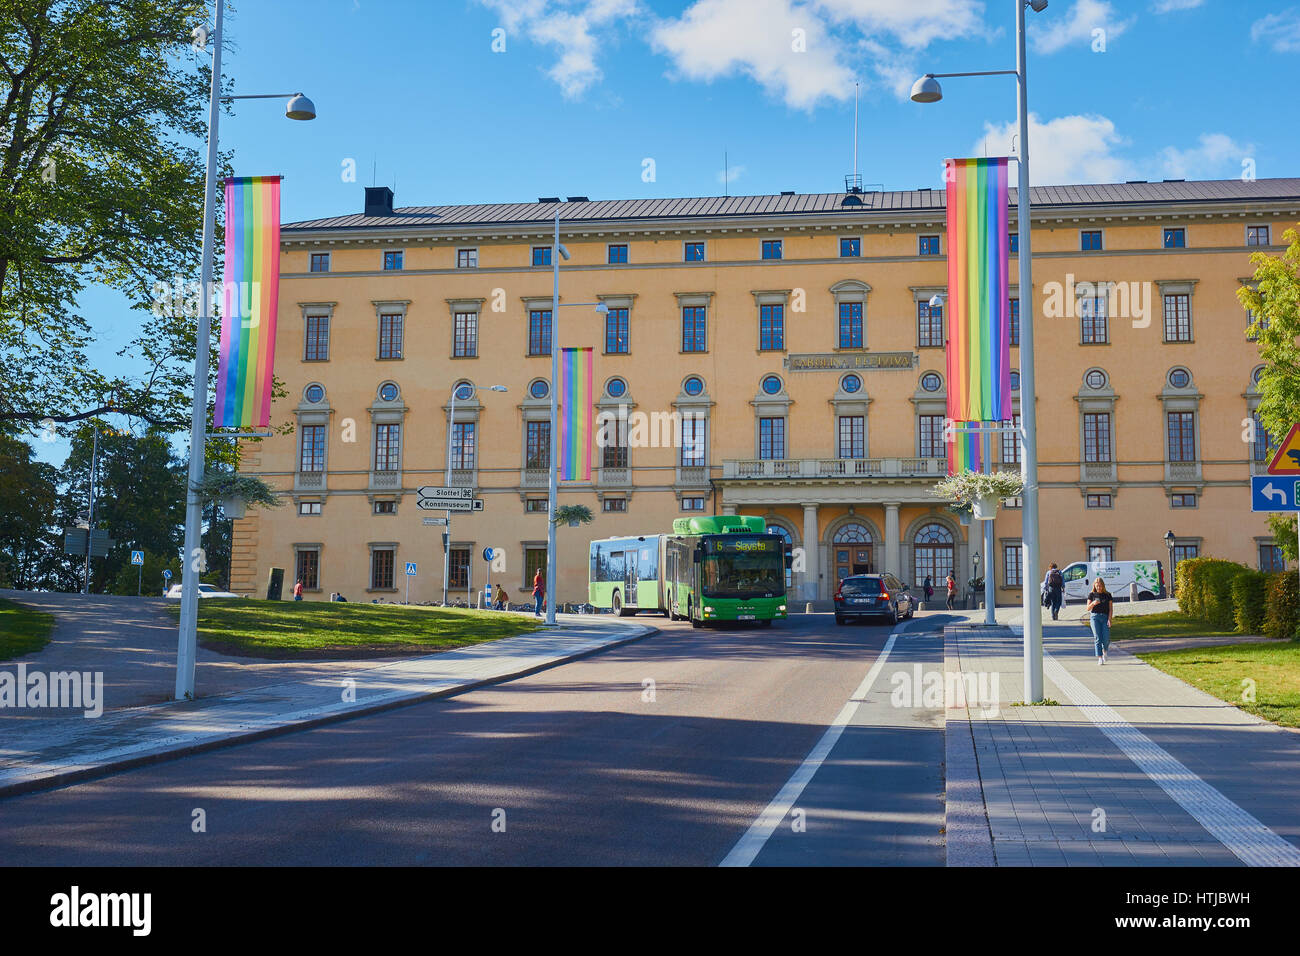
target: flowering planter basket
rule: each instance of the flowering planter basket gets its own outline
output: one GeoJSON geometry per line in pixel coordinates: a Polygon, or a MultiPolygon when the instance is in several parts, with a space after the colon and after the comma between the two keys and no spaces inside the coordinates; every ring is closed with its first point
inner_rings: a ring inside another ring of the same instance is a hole
{"type": "Polygon", "coordinates": [[[999,498],[994,495],[975,497],[971,502],[972,510],[972,519],[977,520],[994,520],[998,509],[999,498]]]}

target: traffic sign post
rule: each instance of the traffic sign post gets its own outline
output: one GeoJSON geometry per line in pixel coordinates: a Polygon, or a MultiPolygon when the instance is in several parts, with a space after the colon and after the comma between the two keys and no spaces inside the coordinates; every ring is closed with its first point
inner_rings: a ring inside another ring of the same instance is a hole
{"type": "Polygon", "coordinates": [[[486,583],[485,590],[485,604],[487,609],[491,608],[492,603],[491,566],[491,562],[494,556],[494,549],[489,546],[484,548],[482,555],[486,563],[485,574],[486,583]]]}
{"type": "Polygon", "coordinates": [[[405,587],[406,595],[406,599],[405,603],[409,605],[409,587],[411,578],[417,575],[417,566],[416,562],[405,562],[405,575],[406,583],[405,587]]]}
{"type": "Polygon", "coordinates": [[[144,559],[144,552],[133,550],[131,554],[131,563],[138,566],[138,583],[137,596],[142,596],[142,575],[144,559]]]}

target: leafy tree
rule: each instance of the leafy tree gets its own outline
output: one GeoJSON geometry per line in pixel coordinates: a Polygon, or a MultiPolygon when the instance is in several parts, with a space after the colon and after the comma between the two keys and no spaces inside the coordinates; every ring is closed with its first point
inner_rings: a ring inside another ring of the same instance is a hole
{"type": "MultiPolygon", "coordinates": [[[[1256,267],[1252,285],[1238,290],[1238,299],[1255,316],[1250,331],[1256,338],[1265,367],[1257,387],[1261,395],[1257,411],[1261,424],[1276,440],[1281,440],[1293,424],[1300,421],[1300,347],[1296,344],[1300,333],[1300,233],[1289,228],[1282,236],[1288,247],[1280,257],[1256,252],[1250,259],[1256,267]]],[[[1290,559],[1297,559],[1297,524],[1295,516],[1274,513],[1269,515],[1269,524],[1283,553],[1290,559]]]]}
{"type": "Polygon", "coordinates": [[[16,437],[0,433],[0,586],[25,589],[48,586],[53,563],[52,558],[61,552],[62,541],[51,525],[58,496],[57,470],[51,465],[37,461],[30,445],[16,437]]]}

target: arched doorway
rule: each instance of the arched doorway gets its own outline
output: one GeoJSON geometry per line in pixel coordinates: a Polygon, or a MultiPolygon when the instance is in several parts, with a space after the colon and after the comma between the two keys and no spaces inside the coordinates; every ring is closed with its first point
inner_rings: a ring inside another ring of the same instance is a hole
{"type": "Polygon", "coordinates": [[[852,521],[841,526],[835,531],[832,541],[832,563],[835,569],[836,582],[852,574],[872,573],[874,569],[873,552],[873,539],[870,531],[862,522],[852,521]]]}
{"type": "Polygon", "coordinates": [[[914,569],[914,582],[919,589],[926,577],[930,577],[934,588],[938,591],[950,572],[956,569],[953,536],[950,530],[938,523],[931,523],[925,525],[918,530],[913,539],[914,569]]]}

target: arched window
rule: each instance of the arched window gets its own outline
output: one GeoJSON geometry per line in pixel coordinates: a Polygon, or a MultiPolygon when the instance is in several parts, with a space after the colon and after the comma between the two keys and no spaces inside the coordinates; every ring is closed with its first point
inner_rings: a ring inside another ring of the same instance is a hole
{"type": "Polygon", "coordinates": [[[837,581],[854,574],[872,573],[874,569],[873,552],[873,539],[870,531],[862,522],[852,521],[840,526],[836,531],[832,540],[832,555],[835,568],[837,581]]]}
{"type": "Polygon", "coordinates": [[[952,533],[942,525],[933,522],[920,528],[914,537],[914,585],[919,588],[923,585],[926,577],[930,577],[932,585],[937,592],[951,570],[955,572],[955,562],[953,538],[952,533]]]}

